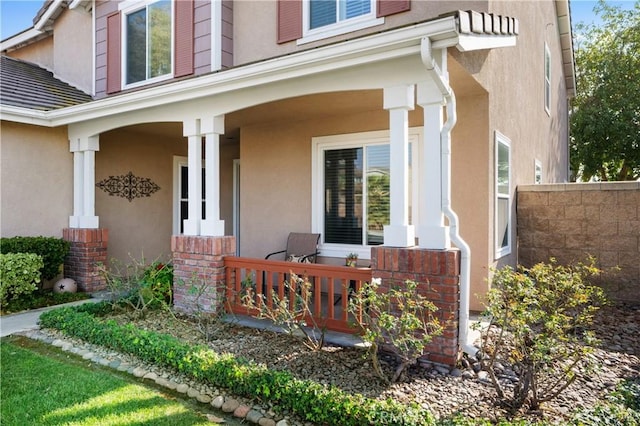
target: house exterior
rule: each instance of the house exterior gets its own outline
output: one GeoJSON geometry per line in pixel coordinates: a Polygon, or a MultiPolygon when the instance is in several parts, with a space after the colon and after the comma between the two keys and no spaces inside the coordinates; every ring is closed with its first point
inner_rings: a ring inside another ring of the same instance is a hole
{"type": "MultiPolygon", "coordinates": [[[[460,311],[481,310],[491,267],[517,263],[515,187],[522,184],[565,182],[568,178],[568,100],[574,92],[573,57],[568,1],[468,1],[352,0],[345,2],[301,0],[246,1],[242,0],[116,1],[48,0],[34,19],[34,27],[1,42],[4,80],[8,64],[22,63],[49,71],[40,106],[3,89],[0,112],[2,136],[1,235],[58,235],[84,244],[83,260],[173,257],[186,245],[212,241],[228,255],[257,258],[283,247],[290,231],[321,233],[319,263],[341,265],[347,253],[358,253],[360,265],[376,268],[389,250],[402,260],[420,251],[453,252],[460,272],[460,311]],[[69,84],[77,96],[69,104],[51,103],[53,80],[69,84]]],[[[32,74],[16,72],[17,90],[34,84],[32,74]]],[[[398,271],[409,274],[419,267],[411,260],[398,271]]]]}

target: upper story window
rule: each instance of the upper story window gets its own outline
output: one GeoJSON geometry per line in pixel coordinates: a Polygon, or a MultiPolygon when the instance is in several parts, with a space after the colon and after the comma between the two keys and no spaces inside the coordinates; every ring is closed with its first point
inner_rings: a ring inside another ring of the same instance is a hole
{"type": "Polygon", "coordinates": [[[172,2],[168,0],[161,0],[152,2],[136,2],[122,11],[123,15],[123,73],[126,86],[142,82],[170,77],[173,69],[172,65],[173,59],[172,43],[173,13],[172,2]]]}
{"type": "Polygon", "coordinates": [[[383,18],[377,18],[377,0],[310,0],[303,3],[303,38],[297,41],[301,44],[357,30],[384,23],[383,18]]]}

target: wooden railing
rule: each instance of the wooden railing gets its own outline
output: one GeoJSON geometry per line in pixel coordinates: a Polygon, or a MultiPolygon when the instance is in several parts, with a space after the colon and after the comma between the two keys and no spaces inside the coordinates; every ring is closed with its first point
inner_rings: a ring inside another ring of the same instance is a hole
{"type": "Polygon", "coordinates": [[[247,289],[252,288],[250,293],[255,299],[255,305],[260,307],[262,303],[272,304],[274,291],[280,300],[288,299],[291,305],[295,300],[295,282],[291,283],[290,276],[294,274],[310,282],[310,306],[312,320],[320,327],[339,332],[353,332],[347,307],[351,293],[360,289],[364,282],[369,282],[372,277],[370,268],[356,268],[318,264],[298,263],[229,256],[224,258],[226,273],[226,293],[227,309],[236,314],[255,315],[259,313],[257,309],[248,309],[241,299],[247,294],[247,289]],[[293,285],[292,291],[285,292],[285,281],[293,285]]]}

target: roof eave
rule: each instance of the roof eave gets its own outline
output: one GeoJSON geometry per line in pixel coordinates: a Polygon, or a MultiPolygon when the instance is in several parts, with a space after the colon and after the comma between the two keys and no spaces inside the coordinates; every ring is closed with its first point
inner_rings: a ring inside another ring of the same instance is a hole
{"type": "Polygon", "coordinates": [[[563,67],[565,74],[565,81],[567,89],[567,96],[571,98],[575,97],[576,93],[575,64],[575,59],[570,8],[570,0],[555,0],[558,25],[558,31],[562,51],[563,67]]]}

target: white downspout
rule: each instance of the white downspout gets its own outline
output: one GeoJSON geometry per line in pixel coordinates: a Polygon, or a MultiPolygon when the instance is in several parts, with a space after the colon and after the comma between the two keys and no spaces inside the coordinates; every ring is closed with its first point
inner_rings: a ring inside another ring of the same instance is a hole
{"type": "Polygon", "coordinates": [[[468,341],[469,333],[470,280],[470,259],[471,251],[469,246],[460,236],[458,226],[459,220],[457,215],[451,207],[451,131],[455,125],[457,120],[455,95],[448,83],[443,77],[432,55],[432,49],[429,37],[423,37],[421,43],[421,58],[429,74],[442,93],[446,104],[447,111],[446,120],[441,131],[441,198],[441,204],[443,213],[448,220],[450,239],[461,252],[460,291],[459,343],[463,351],[472,356],[476,355],[478,349],[468,341]]]}

